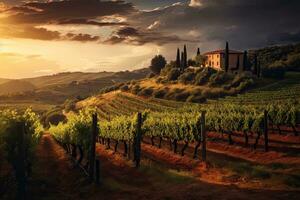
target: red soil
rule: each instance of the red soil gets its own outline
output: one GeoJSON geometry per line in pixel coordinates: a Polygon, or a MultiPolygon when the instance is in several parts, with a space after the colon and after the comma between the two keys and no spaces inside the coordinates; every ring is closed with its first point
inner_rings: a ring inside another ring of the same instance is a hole
{"type": "MultiPolygon", "coordinates": [[[[68,156],[64,151],[49,135],[45,135],[41,140],[37,150],[36,160],[33,171],[33,176],[29,183],[29,199],[56,199],[70,199],[74,200],[79,199],[128,199],[132,200],[145,199],[172,199],[176,200],[187,199],[254,199],[258,200],[291,199],[299,199],[299,192],[259,189],[255,190],[251,189],[243,189],[230,185],[221,185],[204,182],[198,179],[192,178],[183,182],[177,182],[165,177],[164,173],[160,174],[152,173],[152,169],[145,166],[138,170],[132,167],[131,163],[125,159],[119,154],[115,154],[111,151],[107,151],[103,146],[97,144],[97,153],[100,159],[101,165],[101,173],[102,185],[97,185],[89,183],[84,175],[78,168],[74,167],[68,156]],[[147,171],[142,169],[146,167],[147,171]]],[[[157,154],[164,162],[172,164],[169,160],[163,160],[169,156],[171,161],[183,166],[187,163],[197,166],[192,170],[197,170],[198,166],[200,172],[199,176],[206,176],[203,172],[210,171],[210,168],[184,158],[180,159],[158,151],[157,154]]],[[[143,145],[144,150],[154,151],[153,147],[146,147],[143,145]]],[[[208,173],[212,177],[217,174],[212,173],[208,173]]]]}
{"type": "MultiPolygon", "coordinates": [[[[249,147],[243,147],[244,143],[243,142],[243,138],[239,137],[233,137],[234,142],[239,144],[228,145],[228,143],[219,141],[218,142],[208,141],[207,146],[209,151],[228,155],[234,157],[254,162],[262,164],[278,163],[287,164],[300,164],[300,156],[298,156],[300,153],[300,138],[295,136],[288,136],[270,135],[270,141],[269,143],[270,151],[266,153],[263,149],[263,138],[260,139],[259,148],[253,151],[252,145],[254,142],[254,138],[249,138],[249,147]],[[282,142],[282,144],[277,144],[274,140],[282,142]],[[288,144],[292,142],[296,144],[290,145],[288,144]],[[289,152],[294,154],[288,154],[289,152]]],[[[221,134],[209,132],[208,135],[211,138],[217,138],[222,139],[221,134]]]]}

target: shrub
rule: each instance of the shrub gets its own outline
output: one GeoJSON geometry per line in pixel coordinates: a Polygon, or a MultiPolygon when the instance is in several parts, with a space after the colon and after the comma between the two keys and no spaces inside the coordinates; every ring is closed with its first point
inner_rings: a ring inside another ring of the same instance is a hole
{"type": "Polygon", "coordinates": [[[161,70],[160,75],[165,76],[167,76],[170,71],[175,68],[176,69],[177,69],[174,63],[172,62],[169,63],[161,70]]]}
{"type": "Polygon", "coordinates": [[[119,89],[124,92],[129,91],[129,86],[128,85],[124,85],[119,89]]]}
{"type": "Polygon", "coordinates": [[[153,93],[153,96],[156,98],[163,98],[166,94],[168,91],[167,89],[161,89],[156,91],[153,93]]]}
{"type": "Polygon", "coordinates": [[[106,87],[100,90],[101,95],[102,94],[117,90],[119,89],[119,86],[117,85],[112,85],[114,86],[106,87]]]}
{"type": "Polygon", "coordinates": [[[131,90],[132,93],[134,94],[138,94],[139,93],[141,89],[139,85],[134,85],[131,90]]]}
{"type": "Polygon", "coordinates": [[[237,87],[241,84],[240,83],[248,79],[251,79],[252,75],[247,73],[240,73],[242,74],[237,74],[232,81],[230,85],[229,83],[230,87],[237,87]]]}
{"type": "Polygon", "coordinates": [[[223,85],[224,84],[228,82],[233,79],[234,75],[232,74],[227,73],[223,71],[218,71],[217,73],[213,74],[212,75],[209,80],[211,86],[223,85]]]}
{"type": "Polygon", "coordinates": [[[192,59],[189,59],[188,62],[188,66],[194,66],[192,67],[196,66],[196,61],[192,59]]]}
{"type": "Polygon", "coordinates": [[[153,92],[153,89],[151,88],[145,88],[141,90],[138,94],[142,96],[151,96],[153,92]]]}
{"type": "Polygon", "coordinates": [[[164,79],[163,77],[158,77],[155,82],[157,83],[161,83],[164,79]]]}
{"type": "Polygon", "coordinates": [[[176,68],[172,68],[167,74],[167,79],[168,81],[172,81],[177,80],[180,75],[180,70],[176,68]]]}
{"type": "Polygon", "coordinates": [[[254,85],[254,80],[252,79],[248,79],[244,81],[240,83],[240,84],[236,89],[240,92],[242,92],[248,89],[253,85],[254,85]]]}
{"type": "Polygon", "coordinates": [[[67,112],[75,110],[76,106],[76,104],[77,100],[75,99],[68,99],[64,102],[63,106],[66,112],[67,112]]]}
{"type": "Polygon", "coordinates": [[[184,73],[178,77],[178,80],[182,83],[186,84],[191,83],[193,83],[195,78],[195,73],[193,72],[186,72],[184,73]]]}
{"type": "Polygon", "coordinates": [[[57,112],[56,113],[52,113],[47,116],[45,120],[45,125],[47,128],[51,125],[50,124],[54,125],[58,125],[61,122],[66,122],[66,116],[61,113],[57,112]]]}
{"type": "Polygon", "coordinates": [[[204,68],[196,74],[195,80],[194,84],[197,85],[202,85],[206,84],[209,80],[212,74],[214,74],[218,72],[214,69],[209,67],[205,67],[207,68],[204,68]]]}

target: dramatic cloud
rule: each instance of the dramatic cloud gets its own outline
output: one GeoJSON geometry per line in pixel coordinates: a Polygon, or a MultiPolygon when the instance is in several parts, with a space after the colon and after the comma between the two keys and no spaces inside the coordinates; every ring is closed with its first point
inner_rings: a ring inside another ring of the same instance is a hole
{"type": "Polygon", "coordinates": [[[101,38],[98,36],[92,36],[88,34],[77,34],[69,33],[66,35],[67,39],[75,41],[86,42],[98,41],[101,38]]]}
{"type": "Polygon", "coordinates": [[[179,37],[175,35],[165,35],[164,33],[151,31],[144,31],[131,27],[123,27],[112,34],[110,38],[104,42],[111,44],[124,43],[138,45],[143,45],[147,43],[154,43],[158,45],[163,45],[168,43],[187,42],[197,42],[190,40],[186,39],[182,39],[179,37]]]}
{"type": "Polygon", "coordinates": [[[60,33],[56,31],[50,31],[44,28],[37,28],[30,26],[15,26],[5,27],[0,26],[0,30],[2,38],[3,37],[5,37],[12,38],[10,37],[17,38],[35,39],[40,40],[56,40],[60,39],[60,33]]]}
{"type": "Polygon", "coordinates": [[[69,24],[76,25],[93,25],[102,27],[103,26],[113,26],[128,25],[127,23],[123,22],[100,22],[92,20],[84,19],[70,19],[66,20],[62,20],[57,23],[63,25],[69,24]]]}
{"type": "Polygon", "coordinates": [[[111,15],[127,15],[131,13],[136,11],[131,3],[126,3],[123,1],[108,1],[86,0],[64,0],[60,1],[34,2],[25,3],[19,6],[15,6],[7,10],[8,13],[11,13],[7,20],[11,22],[18,23],[41,23],[58,22],[61,20],[67,19],[88,18],[88,19],[111,15]]]}
{"type": "MultiPolygon", "coordinates": [[[[300,28],[295,25],[299,23],[300,15],[300,1],[294,0],[287,1],[279,0],[263,0],[259,1],[239,0],[202,0],[198,1],[190,1],[185,4],[175,4],[158,9],[138,13],[130,22],[136,26],[146,29],[150,27],[154,22],[159,21],[159,32],[174,33],[184,39],[189,38],[200,41],[200,46],[204,43],[210,43],[213,47],[213,43],[224,43],[228,40],[234,48],[249,48],[267,45],[269,44],[269,38],[279,38],[283,31],[288,33],[299,32],[300,28]],[[133,19],[139,19],[137,22],[133,19]]],[[[278,40],[279,43],[283,41],[278,40]]]]}
{"type": "MultiPolygon", "coordinates": [[[[240,50],[259,47],[269,45],[296,42],[300,42],[300,27],[298,26],[300,17],[300,0],[162,0],[31,0],[0,0],[0,33],[2,44],[0,52],[15,52],[27,54],[30,50],[32,55],[43,53],[44,58],[54,61],[58,61],[59,65],[69,67],[64,69],[80,70],[92,68],[97,69],[101,64],[101,70],[117,69],[128,69],[134,66],[147,66],[155,53],[162,53],[168,60],[176,58],[176,49],[187,43],[189,57],[195,56],[196,48],[200,47],[202,52],[225,47],[225,41],[229,41],[230,48],[240,50]],[[23,48],[19,48],[23,44],[27,44],[23,48]],[[84,56],[81,52],[88,52],[84,56]],[[78,59],[74,60],[74,54],[78,59]],[[67,60],[65,54],[69,55],[67,60]]],[[[7,63],[13,57],[5,56],[7,63]]],[[[51,68],[45,65],[44,72],[51,68]]]]}

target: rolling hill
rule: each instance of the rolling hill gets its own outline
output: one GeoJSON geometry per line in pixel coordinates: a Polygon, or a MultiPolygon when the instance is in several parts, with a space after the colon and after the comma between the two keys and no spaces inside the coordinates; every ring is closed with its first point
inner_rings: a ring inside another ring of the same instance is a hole
{"type": "Polygon", "coordinates": [[[21,80],[12,80],[5,82],[1,84],[0,85],[0,95],[10,95],[12,94],[26,92],[35,90],[35,86],[31,83],[27,81],[21,80]]]}
{"type": "Polygon", "coordinates": [[[36,106],[38,111],[42,111],[46,108],[60,105],[67,99],[78,98],[82,99],[98,93],[103,89],[107,87],[110,87],[116,84],[139,79],[145,78],[149,72],[148,68],[133,71],[113,72],[86,73],[78,72],[70,72],[57,74],[49,76],[45,76],[27,79],[13,80],[0,84],[0,108],[5,108],[9,107],[18,108],[24,108],[29,106],[35,108],[36,106]]]}

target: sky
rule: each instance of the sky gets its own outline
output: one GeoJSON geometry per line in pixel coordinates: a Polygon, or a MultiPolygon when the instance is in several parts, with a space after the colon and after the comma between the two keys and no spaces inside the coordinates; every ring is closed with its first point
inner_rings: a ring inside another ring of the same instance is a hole
{"type": "Polygon", "coordinates": [[[149,66],[151,58],[158,54],[162,54],[169,60],[175,59],[177,47],[182,48],[185,43],[188,47],[188,54],[190,58],[194,56],[198,47],[203,52],[223,48],[228,40],[231,49],[241,50],[273,45],[300,42],[300,0],[294,0],[116,0],[112,1],[102,0],[0,0],[0,78],[15,78],[34,77],[68,71],[79,71],[88,72],[133,70],[149,66]]]}

